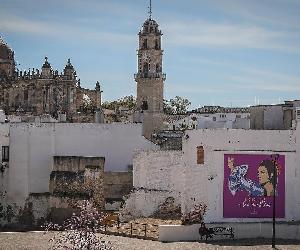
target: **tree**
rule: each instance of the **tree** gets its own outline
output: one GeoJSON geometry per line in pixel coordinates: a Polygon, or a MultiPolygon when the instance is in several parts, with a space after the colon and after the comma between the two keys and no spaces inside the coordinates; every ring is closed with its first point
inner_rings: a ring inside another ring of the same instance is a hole
{"type": "Polygon", "coordinates": [[[49,241],[53,241],[53,247],[50,249],[61,249],[84,250],[113,250],[111,243],[100,238],[101,236],[96,237],[96,232],[102,229],[103,226],[101,224],[104,219],[104,214],[99,212],[96,208],[94,208],[91,202],[87,201],[83,201],[82,203],[77,205],[80,209],[80,213],[77,215],[74,213],[71,218],[65,221],[61,226],[56,224],[50,223],[46,224],[43,228],[47,231],[52,230],[59,230],[59,232],[49,241]]]}
{"type": "Polygon", "coordinates": [[[115,101],[110,101],[112,102],[107,101],[102,104],[102,107],[108,109],[113,110],[117,110],[121,107],[126,107],[131,110],[135,108],[136,106],[136,100],[134,96],[130,95],[131,96],[125,96],[115,101]]]}
{"type": "Polygon", "coordinates": [[[177,95],[174,99],[166,100],[164,100],[164,112],[168,114],[182,114],[186,113],[188,108],[191,104],[191,103],[188,99],[178,96],[177,95]]]}

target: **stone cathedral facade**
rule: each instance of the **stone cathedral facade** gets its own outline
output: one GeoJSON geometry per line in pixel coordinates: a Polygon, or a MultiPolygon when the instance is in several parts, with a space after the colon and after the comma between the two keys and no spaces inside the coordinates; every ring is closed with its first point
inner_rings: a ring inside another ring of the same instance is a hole
{"type": "Polygon", "coordinates": [[[77,112],[83,109],[86,95],[94,109],[100,109],[101,105],[101,92],[99,82],[97,82],[94,90],[85,89],[81,87],[79,78],[77,80],[76,72],[69,59],[62,73],[52,69],[51,65],[46,57],[41,69],[34,69],[26,71],[19,71],[16,66],[13,51],[0,37],[0,108],[4,110],[6,114],[14,114],[39,115],[48,114],[55,118],[61,114],[65,116],[67,121],[76,121],[77,112]]]}
{"type": "Polygon", "coordinates": [[[162,32],[159,30],[159,26],[156,21],[151,18],[151,11],[150,16],[144,23],[139,33],[139,47],[137,55],[138,59],[138,72],[134,75],[137,86],[137,111],[135,115],[135,122],[143,122],[143,134],[146,138],[150,138],[153,133],[162,129],[163,119],[163,112],[164,82],[167,76],[162,72],[163,66],[163,52],[161,45],[162,32]]]}

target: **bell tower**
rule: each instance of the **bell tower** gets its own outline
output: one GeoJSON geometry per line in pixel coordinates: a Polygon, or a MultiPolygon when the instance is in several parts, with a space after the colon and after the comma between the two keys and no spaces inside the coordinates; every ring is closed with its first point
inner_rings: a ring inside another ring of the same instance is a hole
{"type": "Polygon", "coordinates": [[[143,121],[143,135],[147,138],[151,138],[152,133],[162,128],[163,114],[163,100],[164,82],[167,76],[162,71],[162,65],[163,51],[161,48],[161,44],[162,32],[158,29],[159,26],[156,21],[152,19],[152,4],[150,0],[149,15],[148,19],[144,23],[139,33],[139,47],[137,51],[138,67],[137,72],[134,76],[137,86],[137,105],[136,122],[140,117],[139,121],[143,121]]]}

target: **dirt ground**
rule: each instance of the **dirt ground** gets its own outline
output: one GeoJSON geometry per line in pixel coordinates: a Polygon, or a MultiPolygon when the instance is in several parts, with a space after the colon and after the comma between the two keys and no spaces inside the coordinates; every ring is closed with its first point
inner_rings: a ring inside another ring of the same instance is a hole
{"type": "MultiPolygon", "coordinates": [[[[210,243],[187,242],[167,243],[163,243],[156,241],[143,240],[124,237],[116,236],[99,235],[99,237],[103,237],[103,239],[110,241],[115,250],[146,250],[150,249],[159,250],[186,250],[209,249],[272,249],[270,245],[272,241],[265,239],[230,240],[208,242],[210,243]]],[[[18,232],[14,233],[0,233],[0,249],[19,250],[27,249],[38,250],[49,249],[51,246],[49,239],[53,236],[54,232],[50,232],[44,235],[44,232],[28,232],[22,233],[18,232]]],[[[281,240],[277,240],[277,249],[300,249],[300,241],[281,240]]]]}

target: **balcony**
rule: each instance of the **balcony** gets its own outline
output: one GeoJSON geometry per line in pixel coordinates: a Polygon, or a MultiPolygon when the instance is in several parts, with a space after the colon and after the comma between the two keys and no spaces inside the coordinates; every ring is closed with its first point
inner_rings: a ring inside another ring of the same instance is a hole
{"type": "Polygon", "coordinates": [[[134,74],[134,79],[137,80],[137,79],[150,78],[150,79],[153,78],[162,78],[164,82],[166,79],[166,74],[164,73],[155,73],[145,72],[141,72],[143,73],[138,73],[134,74]]]}

